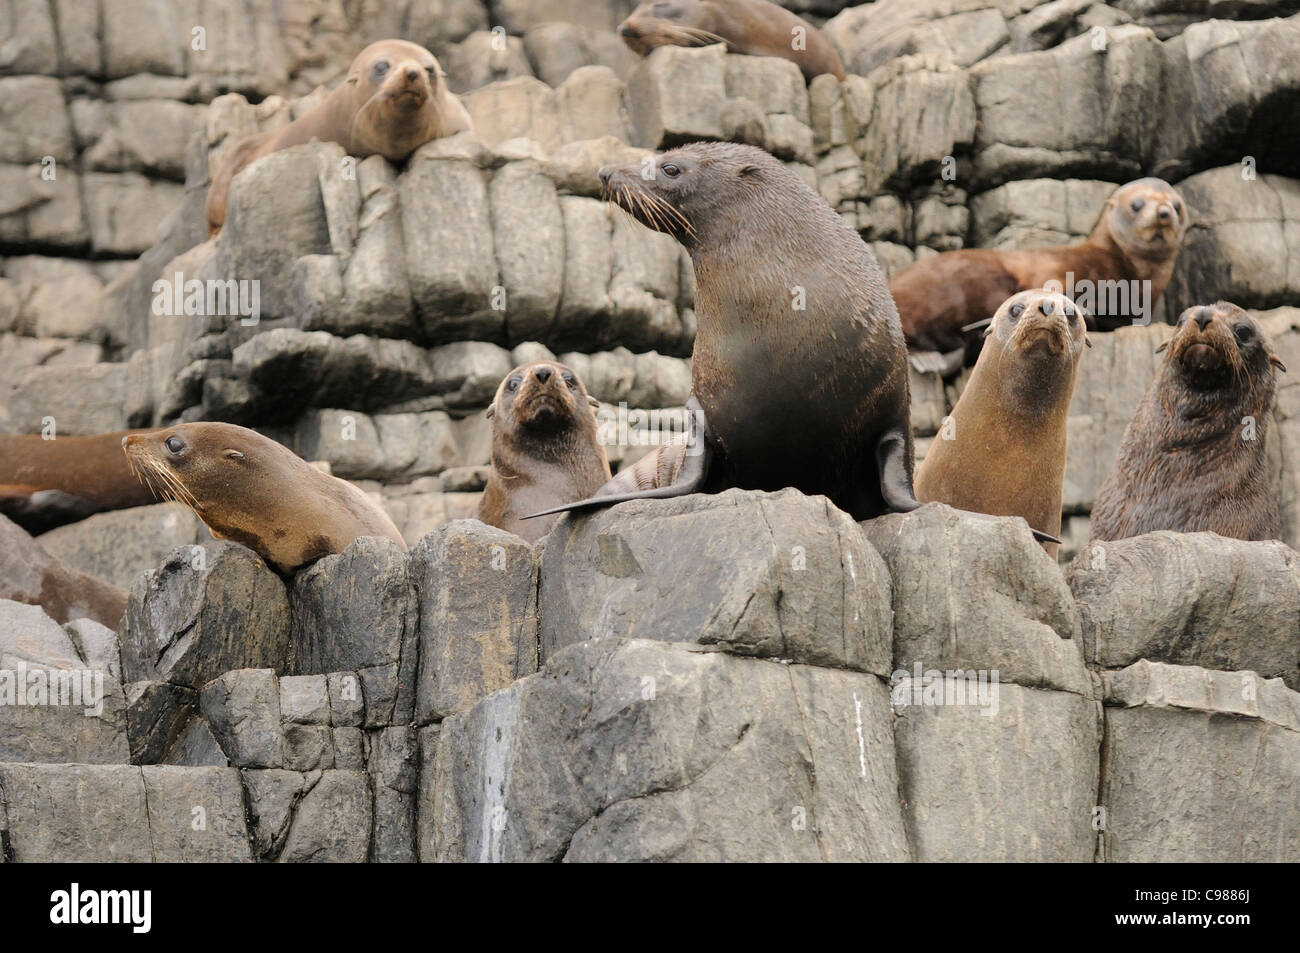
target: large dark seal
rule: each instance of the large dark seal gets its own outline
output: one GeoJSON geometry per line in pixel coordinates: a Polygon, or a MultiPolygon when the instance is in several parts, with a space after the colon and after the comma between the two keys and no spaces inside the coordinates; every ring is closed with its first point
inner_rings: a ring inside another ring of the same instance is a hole
{"type": "Polygon", "coordinates": [[[488,412],[492,429],[491,472],[479,506],[478,519],[534,542],[549,532],[559,516],[527,521],[523,519],[526,514],[587,498],[610,479],[610,469],[598,436],[593,408],[600,406],[571,369],[555,362],[538,362],[517,367],[501,382],[488,412]]]}
{"type": "Polygon", "coordinates": [[[362,157],[378,154],[392,161],[402,161],[425,142],[471,129],[471,119],[458,98],[448,90],[443,72],[431,53],[419,45],[402,40],[389,39],[370,44],[352,61],[345,81],[329,93],[325,101],[284,128],[254,135],[238,143],[213,176],[206,206],[209,235],[217,234],[224,223],[230,181],[237,173],[257,159],[283,149],[313,141],[338,142],[351,156],[362,157]]]}
{"type": "Polygon", "coordinates": [[[966,249],[923,258],[897,274],[888,285],[897,305],[905,336],[919,369],[951,368],[960,358],[942,361],[937,358],[965,348],[967,363],[974,359],[983,338],[968,329],[990,317],[1004,300],[1019,291],[1046,288],[1068,294],[1089,314],[1090,329],[1111,330],[1123,325],[1149,322],[1152,309],[1168,284],[1189,220],[1186,204],[1177,190],[1159,178],[1145,178],[1128,183],[1111,194],[1086,242],[1071,246],[1009,250],[966,249]]]}
{"type": "Polygon", "coordinates": [[[1277,496],[1268,479],[1266,437],[1273,406],[1277,370],[1287,370],[1257,322],[1241,308],[1223,301],[1189,308],[1180,317],[1174,337],[1159,349],[1167,353],[1125,433],[1114,468],[1101,487],[1090,519],[1093,540],[1117,540],[1161,530],[1184,532],[1208,531],[1243,540],[1281,539],[1282,527],[1277,496]]]}
{"type": "MultiPolygon", "coordinates": [[[[1023,517],[1032,528],[1053,536],[1059,535],[1067,446],[1067,415],[1087,335],[1083,312],[1065,296],[1039,290],[1018,293],[1003,303],[994,316],[976,366],[955,407],[916,472],[916,497],[923,502],[942,502],[958,508],[993,515],[1023,517]]],[[[1055,558],[1060,544],[1043,539],[1043,547],[1055,558]]]]}
{"type": "Polygon", "coordinates": [[[155,501],[153,496],[133,475],[121,450],[122,438],[133,430],[90,436],[62,436],[46,439],[39,435],[0,435],[0,511],[31,533],[38,534],[63,524],[80,520],[96,512],[146,505],[155,501]]]}
{"type": "Polygon", "coordinates": [[[249,429],[229,424],[204,421],[123,437],[122,446],[135,471],[164,497],[191,506],[216,538],[229,539],[249,547],[286,575],[323,556],[341,552],[359,536],[387,537],[405,551],[405,542],[387,514],[360,489],[311,466],[282,445],[249,429]]]}
{"type": "Polygon", "coordinates": [[[69,567],[53,556],[36,540],[14,523],[0,515],[0,598],[40,606],[49,617],[62,624],[78,618],[90,618],[111,629],[119,628],[127,604],[128,592],[105,581],[69,567]]]}
{"type": "Polygon", "coordinates": [[[827,72],[842,80],[846,77],[841,60],[830,40],[818,29],[794,14],[767,0],[645,0],[617,28],[626,45],[642,57],[661,45],[702,46],[724,42],[729,52],[782,58],[795,62],[808,80],[827,72]]]}
{"type": "Polygon", "coordinates": [[[694,265],[697,330],[693,355],[691,409],[702,423],[702,439],[681,464],[675,483],[658,489],[603,495],[560,510],[603,505],[634,498],[654,498],[738,488],[773,491],[788,487],[826,496],[857,520],[919,507],[912,490],[912,445],[905,349],[896,311],[875,258],[859,236],[800,177],[762,149],[730,143],[695,143],[661,155],[646,179],[640,163],[600,172],[605,196],[648,227],[672,235],[689,250],[694,265]]]}

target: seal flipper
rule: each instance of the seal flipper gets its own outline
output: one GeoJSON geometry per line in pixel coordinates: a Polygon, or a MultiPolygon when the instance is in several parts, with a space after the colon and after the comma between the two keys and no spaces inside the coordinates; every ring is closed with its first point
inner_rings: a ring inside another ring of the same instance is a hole
{"type": "Polygon", "coordinates": [[[702,491],[714,455],[708,436],[707,419],[694,395],[687,400],[686,408],[694,417],[697,423],[697,439],[700,449],[698,454],[685,456],[676,480],[670,485],[628,493],[595,496],[521,517],[526,520],[564,512],[604,507],[631,500],[672,498],[702,491]]]}
{"type": "Polygon", "coordinates": [[[910,512],[923,505],[915,498],[912,481],[906,465],[907,443],[905,436],[899,429],[886,432],[876,445],[876,457],[881,496],[891,512],[910,512]]]}

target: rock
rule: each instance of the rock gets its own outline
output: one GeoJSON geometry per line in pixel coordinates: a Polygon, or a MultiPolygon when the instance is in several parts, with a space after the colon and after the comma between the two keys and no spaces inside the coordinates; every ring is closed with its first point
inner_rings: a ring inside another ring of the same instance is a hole
{"type": "Polygon", "coordinates": [[[556,101],[563,141],[567,143],[586,140],[597,140],[608,137],[624,142],[630,139],[626,84],[614,71],[605,66],[580,66],[573,71],[556,90],[556,101]]]}
{"type": "Polygon", "coordinates": [[[0,598],[0,667],[9,668],[20,662],[39,668],[73,669],[79,667],[82,661],[71,635],[55,621],[46,615],[40,606],[25,604],[0,598]]]}
{"type": "Polygon", "coordinates": [[[432,771],[426,758],[421,784],[421,859],[426,861],[611,860],[905,860],[909,855],[898,804],[893,742],[889,733],[888,689],[876,676],[740,658],[691,646],[610,639],[573,646],[553,658],[545,669],[442,723],[432,771]],[[550,725],[571,726],[557,734],[550,725]]]}
{"type": "Polygon", "coordinates": [[[14,431],[24,433],[41,432],[45,418],[53,418],[59,434],[68,435],[88,435],[126,429],[123,407],[126,395],[127,365],[120,363],[99,363],[80,368],[74,377],[63,366],[45,365],[30,368],[22,374],[9,401],[9,412],[14,431]]]}
{"type": "Polygon", "coordinates": [[[920,54],[961,67],[969,66],[988,56],[1009,41],[1007,24],[996,0],[914,0],[904,3],[877,3],[851,7],[826,23],[824,31],[843,55],[846,72],[865,76],[878,67],[905,54],[920,54]]]}
{"type": "Polygon", "coordinates": [[[162,763],[187,731],[193,716],[198,711],[198,696],[195,690],[161,681],[141,681],[125,685],[127,731],[130,748],[130,761],[135,764],[151,764],[162,763]]]}
{"type": "Polygon", "coordinates": [[[365,772],[349,770],[328,770],[319,773],[319,779],[301,794],[281,851],[277,859],[281,862],[332,862],[357,863],[367,860],[373,814],[365,772]]]}
{"type": "Polygon", "coordinates": [[[554,21],[541,23],[529,29],[523,36],[524,45],[535,75],[552,88],[559,88],[575,70],[588,65],[609,67],[619,77],[625,79],[640,60],[614,33],[589,25],[554,21]]]}
{"type": "Polygon", "coordinates": [[[1113,182],[1072,179],[1033,179],[1010,182],[971,197],[970,204],[972,243],[974,247],[1007,249],[1077,244],[1087,237],[1116,186],[1113,182]]]}
{"type": "Polygon", "coordinates": [[[1254,672],[1223,672],[1144,661],[1107,676],[1101,805],[1106,810],[1102,852],[1106,862],[1293,862],[1300,857],[1300,808],[1294,795],[1300,780],[1300,698],[1277,680],[1261,680],[1254,672]]]}
{"type": "Polygon", "coordinates": [[[100,672],[120,681],[121,675],[120,646],[116,632],[91,619],[82,618],[72,620],[64,624],[64,629],[71,638],[80,658],[89,669],[100,672]]]}
{"type": "Polygon", "coordinates": [[[558,522],[547,540],[541,575],[541,643],[544,660],[565,646],[593,638],[634,638],[694,642],[741,654],[888,674],[890,634],[887,570],[856,524],[822,497],[807,497],[793,489],[770,494],[730,490],[721,494],[637,502],[558,522]]]}
{"type": "Polygon", "coordinates": [[[308,784],[319,780],[319,771],[308,775],[280,769],[244,770],[241,774],[254,853],[259,861],[274,860],[283,848],[295,810],[308,784]]]}
{"type": "Polygon", "coordinates": [[[290,652],[289,604],[283,582],[250,550],[226,540],[174,550],[160,567],[138,578],[131,589],[122,644],[124,679],[129,682],[159,679],[197,690],[229,670],[252,668],[283,670],[290,652]]]}
{"type": "Polygon", "coordinates": [[[416,721],[422,725],[472,707],[483,697],[538,669],[538,635],[537,558],[531,546],[511,533],[473,521],[456,521],[424,538],[410,553],[409,570],[419,601],[419,674],[417,686],[416,721]]]}
{"type": "MultiPolygon", "coordinates": [[[[902,708],[897,699],[911,700],[924,691],[909,675],[894,688],[900,796],[913,855],[917,861],[977,862],[993,857],[1024,862],[1091,862],[1098,840],[1092,824],[1099,769],[1100,716],[1098,703],[1089,696],[986,682],[993,704],[985,708],[970,694],[966,703],[910,704],[902,708]]],[[[939,681],[944,689],[970,679],[939,681]]]]}
{"type": "Polygon", "coordinates": [[[666,45],[656,49],[637,66],[626,82],[633,145],[656,150],[665,149],[688,141],[723,138],[723,114],[726,98],[725,66],[727,57],[721,44],[696,49],[666,45]]]}
{"type": "Polygon", "coordinates": [[[921,669],[998,671],[1001,682],[1089,695],[1092,686],[1084,665],[1074,601],[1056,565],[1018,519],[977,516],[939,504],[929,504],[909,514],[889,514],[861,524],[885,563],[893,586],[893,668],[905,675],[921,669]]]}
{"type": "Polygon", "coordinates": [[[160,227],[168,213],[182,202],[183,188],[178,184],[148,178],[133,172],[118,173],[88,172],[83,175],[83,188],[92,249],[97,253],[115,255],[138,255],[153,245],[160,227]]]}
{"type": "Polygon", "coordinates": [[[114,764],[128,761],[125,702],[121,685],[117,679],[88,668],[31,667],[21,660],[16,663],[3,662],[0,671],[0,762],[114,764]]]}
{"type": "Polygon", "coordinates": [[[57,163],[72,163],[76,156],[71,120],[59,81],[50,76],[0,76],[0,121],[8,133],[0,147],[0,162],[23,165],[42,162],[48,155],[57,163]]]}
{"type": "Polygon", "coordinates": [[[418,735],[413,727],[404,726],[384,729],[366,734],[367,753],[365,758],[373,792],[373,834],[369,860],[373,862],[410,863],[417,861],[416,819],[419,761],[418,735]]]}
{"type": "Polygon", "coordinates": [[[492,211],[493,239],[502,287],[507,340],[516,343],[546,336],[554,323],[561,294],[565,261],[563,243],[550,239],[563,233],[563,218],[553,182],[537,162],[508,162],[492,176],[488,191],[492,211]]]}
{"type": "Polygon", "coordinates": [[[1293,688],[1300,686],[1300,557],[1281,542],[1247,542],[1205,533],[1157,532],[1118,541],[1092,544],[1067,568],[1066,578],[1077,600],[1087,661],[1103,668],[1124,668],[1142,659],[1230,671],[1251,670],[1266,678],[1281,678],[1293,688]]]}
{"type": "Polygon", "coordinates": [[[52,863],[118,862],[149,862],[154,858],[146,791],[140,768],[128,765],[42,764],[0,764],[0,824],[4,825],[5,861],[52,863]]]}
{"type": "Polygon", "coordinates": [[[41,535],[38,540],[46,550],[70,567],[128,589],[138,575],[158,566],[174,548],[210,541],[212,536],[193,510],[179,503],[165,502],[156,505],[97,513],[79,522],[56,528],[41,535]]]}
{"type": "Polygon", "coordinates": [[[511,140],[523,138],[535,141],[544,153],[550,153],[563,142],[562,130],[555,92],[544,83],[530,76],[520,76],[512,79],[498,81],[481,88],[465,98],[465,104],[471,116],[474,134],[490,147],[497,147],[511,140]]]}
{"type": "Polygon", "coordinates": [[[327,556],[296,576],[292,588],[292,643],[294,647],[293,673],[298,675],[355,672],[360,680],[367,728],[410,723],[415,706],[417,601],[408,579],[404,555],[391,541],[362,536],[340,554],[327,556]]]}
{"type": "Polygon", "coordinates": [[[0,239],[9,244],[24,244],[54,248],[80,249],[90,241],[90,231],[82,196],[81,178],[76,171],[56,163],[52,168],[55,178],[51,180],[42,177],[43,167],[0,164],[0,230],[0,239]]]}
{"type": "Polygon", "coordinates": [[[227,672],[207,684],[199,694],[199,707],[223,752],[235,767],[274,768],[285,766],[287,744],[283,729],[276,673],[270,669],[245,669],[227,672]]]}
{"type": "Polygon", "coordinates": [[[238,773],[230,768],[210,767],[147,766],[140,769],[145,790],[153,861],[161,863],[219,863],[248,862],[252,859],[244,815],[244,801],[238,773]]]}
{"type": "Polygon", "coordinates": [[[449,89],[457,93],[469,93],[496,81],[523,76],[531,77],[533,73],[521,38],[487,31],[476,31],[448,51],[440,63],[447,72],[449,89]]]}
{"type": "Polygon", "coordinates": [[[40,615],[47,615],[60,624],[94,619],[100,626],[119,626],[126,606],[126,590],[70,568],[52,555],[39,543],[6,517],[0,516],[0,598],[29,605],[40,615]]]}

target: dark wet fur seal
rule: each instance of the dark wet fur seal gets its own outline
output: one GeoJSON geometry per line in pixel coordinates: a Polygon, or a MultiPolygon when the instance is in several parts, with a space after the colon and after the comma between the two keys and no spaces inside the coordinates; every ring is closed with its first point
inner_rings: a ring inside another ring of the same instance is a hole
{"type": "MultiPolygon", "coordinates": [[[[982,342],[982,328],[971,329],[991,316],[1005,299],[1019,291],[1047,288],[1068,292],[1067,273],[1072,273],[1075,287],[1082,283],[1150,281],[1150,305],[1154,307],[1167,285],[1189,221],[1187,205],[1175,188],[1158,178],[1142,178],[1119,187],[1108,200],[1087,240],[1079,245],[1008,250],[966,249],[925,257],[893,276],[888,286],[897,304],[904,334],[919,370],[940,370],[938,356],[966,348],[965,363],[973,363],[982,342]]],[[[1109,314],[1098,293],[1096,302],[1077,299],[1089,314],[1089,329],[1109,331],[1144,317],[1135,314],[1131,299],[1123,313],[1109,314]]]]}
{"type": "Polygon", "coordinates": [[[1286,369],[1258,322],[1238,306],[1224,301],[1188,308],[1180,317],[1174,337],[1160,348],[1166,355],[1123,438],[1115,466],[1100,489],[1091,516],[1092,540],[1117,540],[1161,530],[1184,532],[1206,531],[1244,540],[1282,539],[1282,524],[1277,496],[1268,478],[1266,436],[1274,402],[1277,371],[1286,369]],[[1253,439],[1248,439],[1248,419],[1254,423],[1253,439]]]}
{"type": "Polygon", "coordinates": [[[252,430],[225,423],[199,422],[128,435],[121,444],[136,473],[163,497],[186,504],[196,512],[216,538],[233,540],[250,548],[281,573],[288,574],[324,556],[341,552],[360,536],[387,537],[405,551],[406,544],[385,511],[358,487],[315,469],[284,446],[252,430]]]}
{"type": "Polygon", "coordinates": [[[14,523],[0,515],[0,598],[40,606],[48,616],[61,624],[80,618],[89,618],[111,629],[119,629],[126,607],[129,593],[105,581],[71,568],[53,556],[36,540],[14,523]]]}
{"type": "Polygon", "coordinates": [[[610,480],[610,470],[604,449],[599,442],[594,410],[600,403],[588,394],[583,383],[571,369],[557,362],[544,361],[522,365],[511,371],[499,386],[488,412],[492,431],[491,472],[478,509],[478,519],[534,542],[548,533],[559,516],[525,521],[527,513],[585,499],[610,480]]]}
{"type": "MultiPolygon", "coordinates": [[[[916,471],[916,497],[923,502],[942,502],[958,508],[993,515],[1022,517],[1032,528],[1052,536],[1059,536],[1067,447],[1067,417],[1080,359],[1087,344],[1085,315],[1064,295],[1038,290],[1017,293],[1001,305],[989,326],[981,355],[951,415],[952,439],[945,439],[943,428],[916,471]]],[[[1045,551],[1055,558],[1060,544],[1043,539],[1045,551]]]]}
{"type": "Polygon", "coordinates": [[[689,250],[695,268],[697,331],[693,354],[692,393],[686,407],[696,414],[703,438],[696,452],[687,456],[673,485],[639,492],[606,494],[559,510],[607,505],[629,498],[655,498],[738,488],[773,491],[788,487],[826,496],[857,520],[919,507],[912,491],[912,445],[905,349],[897,315],[876,260],[861,238],[800,177],[762,149],[730,143],[694,143],[659,156],[650,179],[642,179],[640,163],[600,172],[605,196],[648,227],[672,235],[689,250]]]}
{"type": "Polygon", "coordinates": [[[841,60],[833,45],[823,32],[791,12],[767,0],[645,0],[619,25],[618,32],[628,47],[643,57],[659,46],[673,45],[689,47],[725,43],[729,52],[782,58],[795,62],[808,80],[827,72],[842,80],[845,74],[841,60]],[[802,43],[803,49],[796,48],[796,40],[802,43]]]}
{"type": "Polygon", "coordinates": [[[414,43],[392,39],[369,44],[351,63],[346,79],[328,94],[324,102],[281,129],[256,134],[238,143],[213,174],[206,207],[209,236],[217,234],[224,224],[230,182],[237,173],[257,159],[289,147],[315,141],[340,143],[351,156],[362,157],[378,154],[392,161],[402,161],[423,143],[470,129],[472,120],[458,98],[447,87],[444,74],[431,52],[414,43]]]}

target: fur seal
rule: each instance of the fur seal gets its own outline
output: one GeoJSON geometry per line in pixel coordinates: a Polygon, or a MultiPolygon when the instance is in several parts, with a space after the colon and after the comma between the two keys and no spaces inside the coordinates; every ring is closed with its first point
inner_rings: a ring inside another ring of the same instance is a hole
{"type": "Polygon", "coordinates": [[[391,38],[368,45],[352,62],[345,80],[317,106],[282,129],[258,133],[239,142],[213,176],[205,208],[210,238],[224,225],[230,180],[241,170],[262,156],[313,140],[338,142],[351,156],[362,157],[378,154],[392,161],[402,161],[425,142],[471,129],[470,114],[446,85],[445,76],[434,56],[420,45],[391,38]]]}
{"type": "Polygon", "coordinates": [[[808,81],[826,72],[843,81],[845,74],[840,57],[824,33],[803,19],[768,0],[645,0],[618,27],[619,35],[630,49],[643,57],[659,46],[704,46],[722,42],[726,44],[728,52],[784,58],[796,63],[808,81]]]}
{"type": "Polygon", "coordinates": [[[134,471],[162,496],[191,506],[216,538],[229,539],[249,547],[280,572],[288,574],[325,555],[341,552],[360,536],[387,537],[405,551],[406,544],[388,515],[359,488],[314,468],[280,444],[251,430],[227,423],[199,422],[128,435],[120,442],[134,471]]]}
{"type": "Polygon", "coordinates": [[[1183,532],[1207,531],[1244,540],[1281,539],[1282,527],[1278,499],[1268,480],[1266,437],[1273,406],[1277,372],[1287,370],[1254,317],[1232,303],[1222,302],[1188,308],[1179,318],[1175,335],[1157,350],[1167,352],[1122,440],[1115,466],[1099,491],[1090,521],[1093,540],[1117,540],[1160,530],[1183,532]]]}
{"type": "Polygon", "coordinates": [[[92,436],[62,436],[48,440],[37,434],[0,435],[0,510],[29,532],[37,533],[84,518],[96,512],[145,505],[155,502],[152,495],[133,475],[121,451],[122,438],[128,434],[142,431],[120,431],[92,436]]]}
{"type": "Polygon", "coordinates": [[[770,491],[790,487],[825,496],[858,520],[919,507],[912,490],[912,443],[905,347],[896,311],[875,258],[860,237],[797,174],[763,150],[745,144],[693,143],[658,156],[652,177],[643,177],[640,163],[600,170],[604,196],[648,227],[671,235],[689,251],[696,276],[695,304],[698,327],[693,353],[691,398],[686,402],[701,433],[671,485],[632,492],[614,492],[532,515],[613,504],[626,499],[658,498],[738,488],[770,491]]]}
{"type": "Polygon", "coordinates": [[[536,362],[515,367],[500,384],[488,412],[492,431],[491,472],[476,514],[480,521],[515,534],[532,543],[548,533],[559,516],[525,522],[524,514],[543,508],[580,500],[592,494],[611,478],[604,448],[598,442],[594,409],[600,405],[570,368],[554,362],[536,362]]]}
{"type": "MultiPolygon", "coordinates": [[[[942,430],[916,471],[916,497],[923,502],[942,502],[957,508],[999,516],[1020,516],[1034,529],[1053,536],[1059,534],[1067,447],[1066,418],[1087,336],[1084,312],[1065,296],[1042,290],[1015,293],[997,309],[973,372],[950,416],[953,439],[945,439],[942,430]]],[[[1042,546],[1055,558],[1059,543],[1043,539],[1042,546]]]]}
{"type": "Polygon", "coordinates": [[[100,579],[73,569],[51,555],[41,544],[13,522],[0,515],[0,598],[40,606],[48,616],[61,624],[80,618],[89,618],[111,629],[119,629],[128,599],[128,592],[100,579]]]}
{"type": "Polygon", "coordinates": [[[898,273],[889,283],[915,365],[921,370],[956,370],[959,355],[945,361],[939,357],[966,348],[965,363],[973,363],[983,338],[967,330],[993,314],[1004,300],[1019,291],[1044,288],[1069,294],[1089,314],[1090,330],[1112,330],[1149,314],[1168,284],[1189,220],[1187,205],[1176,189],[1159,178],[1142,178],[1121,186],[1108,199],[1088,238],[1080,245],[1009,250],[967,249],[927,256],[898,273]]]}

